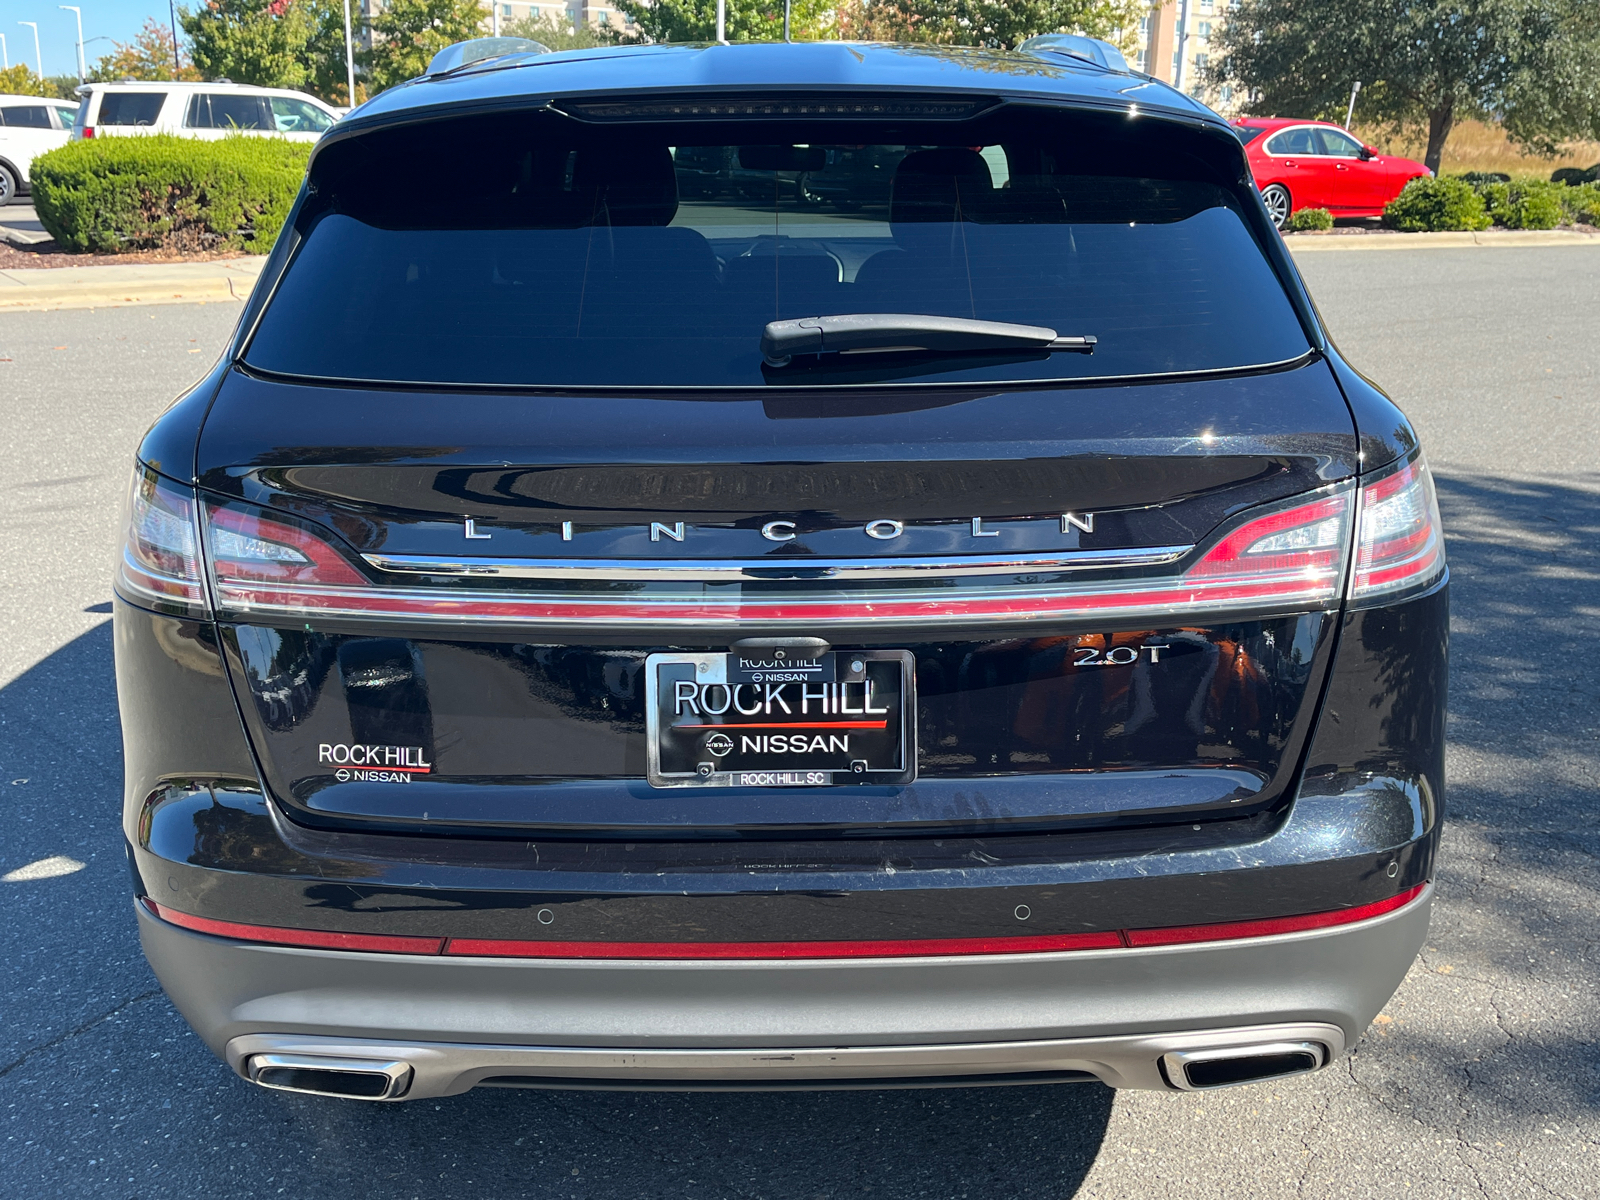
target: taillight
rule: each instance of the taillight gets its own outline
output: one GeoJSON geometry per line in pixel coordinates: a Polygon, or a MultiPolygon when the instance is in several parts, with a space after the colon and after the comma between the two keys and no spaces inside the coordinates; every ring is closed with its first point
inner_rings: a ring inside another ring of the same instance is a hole
{"type": "Polygon", "coordinates": [[[1229,581],[1248,591],[1266,586],[1275,594],[1302,593],[1328,599],[1336,597],[1343,566],[1351,496],[1346,490],[1252,520],[1225,536],[1185,573],[1188,579],[1229,581]]]}
{"type": "Polygon", "coordinates": [[[85,126],[81,131],[82,138],[87,139],[93,139],[95,136],[95,131],[93,126],[85,126]]]}
{"type": "Polygon", "coordinates": [[[369,582],[328,542],[296,524],[247,511],[207,504],[206,510],[211,568],[219,590],[240,583],[363,585],[369,582]]]}
{"type": "Polygon", "coordinates": [[[1443,576],[1446,564],[1442,530],[1434,484],[1420,455],[1376,481],[1364,485],[1360,493],[1358,530],[1351,590],[1351,601],[1358,604],[1381,599],[1386,601],[1398,594],[1429,586],[1443,576]]]}
{"type": "Polygon", "coordinates": [[[140,465],[136,470],[125,506],[123,542],[116,575],[118,587],[129,601],[161,611],[193,616],[209,615],[199,553],[195,503],[192,491],[158,476],[154,471],[140,465]]]}

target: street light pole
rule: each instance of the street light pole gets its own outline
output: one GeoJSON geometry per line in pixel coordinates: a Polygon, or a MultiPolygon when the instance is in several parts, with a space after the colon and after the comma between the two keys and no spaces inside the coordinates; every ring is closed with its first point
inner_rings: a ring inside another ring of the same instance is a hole
{"type": "Polygon", "coordinates": [[[784,41],[787,43],[791,41],[791,20],[792,0],[785,0],[784,19],[784,41]]]}
{"type": "Polygon", "coordinates": [[[78,70],[80,84],[86,82],[86,73],[83,46],[83,36],[81,14],[81,7],[75,6],[57,5],[63,11],[70,11],[74,13],[77,21],[77,41],[76,45],[78,70]]]}
{"type": "Polygon", "coordinates": [[[1354,82],[1351,93],[1344,128],[1349,131],[1353,118],[1353,112],[1357,96],[1362,86],[1359,80],[1354,82]]]}
{"type": "Polygon", "coordinates": [[[8,53],[5,35],[0,34],[0,70],[9,70],[9,62],[8,53]]]}
{"type": "Polygon", "coordinates": [[[350,0],[344,0],[343,6],[345,47],[347,71],[347,105],[352,108],[356,105],[354,87],[354,78],[350,0]]]}
{"type": "Polygon", "coordinates": [[[42,59],[39,40],[37,22],[19,21],[18,25],[28,26],[32,28],[34,37],[36,53],[36,65],[38,74],[41,79],[43,78],[42,59]]]}
{"type": "Polygon", "coordinates": [[[182,69],[179,53],[179,45],[175,14],[175,7],[174,0],[169,0],[169,20],[171,25],[174,56],[174,79],[180,78],[182,69]]]}
{"type": "Polygon", "coordinates": [[[726,43],[725,30],[726,0],[717,0],[716,21],[716,42],[721,43],[726,43]]]}
{"type": "Polygon", "coordinates": [[[1189,0],[1181,0],[1177,19],[1178,27],[1176,42],[1177,50],[1177,59],[1173,74],[1173,88],[1182,91],[1186,58],[1186,49],[1188,33],[1189,0]]]}

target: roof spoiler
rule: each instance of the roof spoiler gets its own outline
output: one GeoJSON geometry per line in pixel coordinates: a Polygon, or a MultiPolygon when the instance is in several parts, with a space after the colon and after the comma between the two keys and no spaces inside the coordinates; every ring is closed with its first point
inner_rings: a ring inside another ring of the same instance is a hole
{"type": "Polygon", "coordinates": [[[549,47],[531,39],[515,37],[486,37],[457,42],[438,52],[431,60],[425,73],[428,76],[438,76],[491,59],[514,54],[547,54],[552,52],[549,47]]]}
{"type": "Polygon", "coordinates": [[[1020,52],[1038,55],[1045,53],[1062,53],[1088,61],[1110,70],[1125,72],[1130,71],[1125,57],[1117,47],[1107,41],[1080,35],[1056,33],[1035,36],[1027,39],[1017,47],[1020,52]]]}

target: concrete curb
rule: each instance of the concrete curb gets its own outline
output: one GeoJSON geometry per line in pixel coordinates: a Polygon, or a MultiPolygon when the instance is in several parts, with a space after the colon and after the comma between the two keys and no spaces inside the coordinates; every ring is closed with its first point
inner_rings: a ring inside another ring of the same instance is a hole
{"type": "Polygon", "coordinates": [[[1284,236],[1285,245],[1294,253],[1351,250],[1363,251],[1479,247],[1526,247],[1600,245],[1600,233],[1558,230],[1490,230],[1475,232],[1332,234],[1301,233],[1284,236]]]}
{"type": "Polygon", "coordinates": [[[0,270],[0,312],[52,310],[218,301],[241,302],[248,297],[265,261],[263,255],[196,263],[142,263],[118,265],[0,270]]]}

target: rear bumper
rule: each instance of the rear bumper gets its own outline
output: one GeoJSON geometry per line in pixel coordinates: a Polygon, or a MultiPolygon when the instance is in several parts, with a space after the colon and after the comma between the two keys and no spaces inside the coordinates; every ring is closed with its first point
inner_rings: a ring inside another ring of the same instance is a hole
{"type": "Polygon", "coordinates": [[[1284,1038],[1320,1043],[1332,1059],[1354,1041],[1397,987],[1427,935],[1432,887],[1406,907],[1371,920],[1331,929],[1226,942],[1102,951],[925,958],[779,961],[514,960],[355,953],[258,945],[196,934],[159,921],[137,905],[145,952],[172,1000],[209,1046],[243,1074],[255,1053],[393,1057],[413,1067],[406,1099],[459,1093],[485,1080],[561,1086],[837,1086],[851,1082],[1021,1082],[1083,1073],[1117,1087],[1170,1087],[1157,1063],[1168,1051],[1284,1038]]]}

